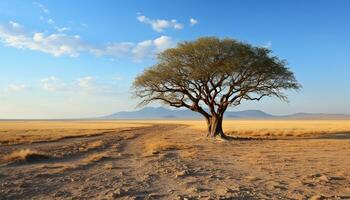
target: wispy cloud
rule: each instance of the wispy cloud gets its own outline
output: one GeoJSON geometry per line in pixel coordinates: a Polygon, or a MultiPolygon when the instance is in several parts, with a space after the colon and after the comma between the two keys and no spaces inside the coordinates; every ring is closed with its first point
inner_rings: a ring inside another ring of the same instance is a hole
{"type": "Polygon", "coordinates": [[[79,78],[77,80],[77,84],[81,89],[86,90],[90,90],[94,88],[94,83],[93,85],[94,78],[90,76],[85,77],[79,78]]]}
{"type": "Polygon", "coordinates": [[[34,2],[32,3],[40,9],[40,10],[46,14],[49,14],[50,12],[48,8],[42,4],[38,2],[34,2]]]}
{"type": "Polygon", "coordinates": [[[135,60],[139,61],[143,58],[148,57],[154,56],[153,55],[162,51],[175,45],[175,43],[170,36],[161,36],[153,40],[147,40],[136,44],[136,46],[132,49],[132,53],[135,60]]]}
{"type": "Polygon", "coordinates": [[[22,84],[18,85],[14,84],[9,84],[11,85],[6,86],[4,90],[6,92],[18,92],[26,90],[28,88],[27,85],[22,84]]]}
{"type": "Polygon", "coordinates": [[[197,24],[198,24],[198,20],[193,18],[190,18],[190,25],[193,26],[197,24]]]}
{"type": "Polygon", "coordinates": [[[151,19],[143,15],[138,15],[137,18],[138,21],[143,23],[151,25],[152,29],[153,29],[158,32],[162,32],[166,29],[168,28],[179,29],[183,29],[184,27],[182,24],[177,22],[177,20],[173,19],[172,20],[160,19],[151,19]]]}
{"type": "Polygon", "coordinates": [[[155,39],[154,41],[153,39],[153,43],[156,48],[157,52],[160,52],[175,45],[174,42],[171,37],[167,36],[160,36],[160,37],[155,39]]]}
{"type": "Polygon", "coordinates": [[[13,27],[11,28],[18,29],[23,28],[21,27],[23,26],[18,23],[13,21],[9,21],[9,24],[13,27]]]}
{"type": "Polygon", "coordinates": [[[50,18],[50,19],[47,20],[47,23],[50,24],[55,24],[55,21],[54,20],[50,18]]]}
{"type": "Polygon", "coordinates": [[[60,27],[56,26],[54,27],[56,31],[62,33],[60,32],[65,32],[70,30],[70,28],[68,27],[60,27]]]}
{"type": "Polygon", "coordinates": [[[96,56],[107,56],[115,58],[123,56],[129,56],[138,60],[151,56],[174,45],[174,42],[171,37],[165,36],[161,36],[153,40],[147,40],[136,43],[132,42],[111,42],[100,45],[93,44],[82,40],[79,35],[71,35],[63,33],[67,28],[64,27],[60,29],[60,32],[49,34],[38,32],[24,31],[22,27],[19,23],[13,22],[3,26],[0,25],[0,38],[1,42],[8,46],[20,49],[25,49],[47,53],[56,57],[64,55],[72,57],[76,57],[83,53],[89,53],[96,56]]]}
{"type": "Polygon", "coordinates": [[[45,90],[50,92],[57,91],[63,89],[66,85],[65,83],[54,76],[50,76],[45,78],[44,78],[40,80],[41,88],[45,90]]]}
{"type": "Polygon", "coordinates": [[[81,91],[86,92],[91,90],[95,88],[94,83],[94,78],[91,76],[89,76],[78,78],[73,81],[64,81],[60,79],[55,76],[50,76],[40,80],[40,85],[41,89],[42,89],[49,92],[58,92],[56,91],[65,92],[77,92],[81,91]]]}
{"type": "MultiPolygon", "coordinates": [[[[50,25],[53,29],[60,33],[65,32],[71,30],[71,28],[70,27],[62,26],[62,27],[57,25],[56,20],[53,20],[55,19],[48,15],[45,16],[41,15],[39,17],[40,20],[45,22],[50,25]]],[[[44,5],[37,2],[33,2],[33,4],[40,8],[44,13],[49,14],[49,12],[48,8],[44,6],[44,5]]]]}
{"type": "Polygon", "coordinates": [[[133,54],[137,61],[138,60],[139,60],[146,56],[147,56],[148,53],[151,52],[153,44],[153,41],[151,40],[148,40],[141,42],[136,45],[132,50],[132,52],[133,54]]]}
{"type": "Polygon", "coordinates": [[[131,50],[135,45],[134,43],[130,42],[118,42],[120,43],[115,42],[111,42],[103,45],[88,45],[88,47],[86,50],[90,53],[96,56],[108,56],[113,57],[128,56],[131,50]]]}
{"type": "MultiPolygon", "coordinates": [[[[40,80],[40,89],[46,92],[55,93],[59,92],[60,93],[67,93],[72,95],[79,94],[93,95],[100,94],[107,95],[114,94],[119,91],[114,90],[116,89],[115,82],[114,84],[115,78],[110,81],[98,81],[96,77],[90,76],[86,76],[78,78],[71,80],[65,80],[60,79],[55,76],[50,76],[40,80]]],[[[118,77],[118,80],[121,80],[121,77],[118,77]]]]}

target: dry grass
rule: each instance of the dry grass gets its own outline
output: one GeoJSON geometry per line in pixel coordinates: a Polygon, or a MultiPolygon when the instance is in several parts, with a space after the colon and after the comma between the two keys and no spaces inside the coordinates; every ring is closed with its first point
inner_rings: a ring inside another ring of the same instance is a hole
{"type": "Polygon", "coordinates": [[[101,140],[97,140],[97,141],[90,142],[86,144],[82,147],[79,148],[79,151],[84,152],[84,151],[88,151],[90,150],[99,148],[103,146],[104,144],[105,143],[101,140]]]}
{"type": "Polygon", "coordinates": [[[89,164],[97,162],[101,160],[109,157],[107,153],[108,152],[101,152],[93,154],[92,154],[81,160],[80,164],[83,165],[89,165],[89,164]]]}
{"type": "MultiPolygon", "coordinates": [[[[50,176],[56,174],[61,174],[67,171],[76,170],[95,164],[104,159],[109,157],[108,153],[106,152],[100,152],[98,153],[90,154],[85,157],[81,159],[75,160],[70,162],[56,163],[42,165],[41,168],[45,169],[49,169],[43,173],[39,173],[38,176],[50,176]]],[[[111,169],[115,168],[115,166],[106,164],[102,166],[105,169],[111,169]]]]}
{"type": "Polygon", "coordinates": [[[91,142],[86,145],[86,149],[89,149],[87,150],[98,148],[103,146],[104,142],[102,140],[99,140],[91,142]]]}
{"type": "Polygon", "coordinates": [[[120,121],[115,120],[115,121],[111,120],[101,121],[75,121],[70,121],[0,121],[0,131],[7,130],[40,130],[44,129],[48,130],[67,129],[71,130],[92,129],[118,129],[123,128],[142,127],[148,125],[147,121],[124,121],[120,120],[120,121]]]}
{"type": "Polygon", "coordinates": [[[60,170],[63,171],[70,170],[79,168],[94,164],[104,159],[109,157],[107,152],[101,152],[97,153],[91,154],[86,157],[76,161],[74,163],[64,164],[66,165],[61,165],[63,168],[60,170]]]}
{"type": "Polygon", "coordinates": [[[10,144],[31,143],[36,142],[53,141],[62,140],[60,139],[75,137],[83,137],[81,136],[88,137],[98,135],[100,135],[103,130],[75,130],[65,129],[51,130],[41,129],[33,130],[27,129],[29,130],[12,130],[0,131],[0,144],[5,144],[12,145],[10,144]]]}
{"type": "Polygon", "coordinates": [[[350,120],[260,120],[249,120],[232,121],[234,120],[223,123],[228,133],[238,135],[263,136],[295,136],[299,137],[312,136],[327,134],[346,133],[346,132],[350,133],[350,120]]]}
{"type": "MultiPolygon", "coordinates": [[[[12,144],[59,140],[68,137],[84,137],[102,134],[112,133],[123,130],[129,130],[132,128],[149,126],[153,124],[182,124],[187,125],[194,129],[202,131],[206,131],[206,124],[204,120],[164,120],[160,121],[152,120],[132,120],[128,121],[0,121],[0,144],[12,144]]],[[[345,133],[350,133],[350,120],[233,120],[224,120],[224,130],[227,134],[245,136],[295,136],[299,137],[320,135],[324,134],[345,133]]],[[[134,137],[134,134],[126,135],[124,139],[128,139],[127,137],[134,137]]],[[[98,146],[100,144],[94,144],[98,146]]],[[[158,146],[162,146],[160,143],[158,146]]]]}
{"type": "Polygon", "coordinates": [[[188,145],[183,144],[174,142],[171,142],[161,138],[151,138],[153,139],[146,140],[144,146],[145,151],[145,155],[148,155],[157,154],[163,151],[175,150],[184,149],[188,148],[188,145]]]}
{"type": "Polygon", "coordinates": [[[150,124],[139,122],[117,121],[0,121],[0,144],[12,144],[27,143],[49,141],[53,141],[62,139],[70,137],[74,137],[91,136],[108,133],[113,133],[116,131],[129,130],[132,128],[148,126],[150,124]]]}
{"type": "Polygon", "coordinates": [[[40,160],[47,159],[50,157],[48,154],[34,150],[28,149],[23,149],[21,150],[15,151],[10,154],[3,157],[0,161],[1,164],[5,163],[24,162],[31,162],[40,160]]]}
{"type": "MultiPolygon", "coordinates": [[[[325,134],[350,133],[350,120],[233,120],[224,120],[223,128],[226,133],[231,135],[250,136],[294,136],[298,137],[313,136],[325,134]]],[[[196,130],[206,131],[206,124],[204,120],[168,120],[166,121],[157,122],[159,123],[182,124],[187,125],[196,130]]]]}

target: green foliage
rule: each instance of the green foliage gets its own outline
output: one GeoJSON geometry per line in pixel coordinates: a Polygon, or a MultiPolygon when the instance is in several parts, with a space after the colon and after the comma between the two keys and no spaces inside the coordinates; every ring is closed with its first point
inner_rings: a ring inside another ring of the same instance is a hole
{"type": "Polygon", "coordinates": [[[273,55],[271,50],[261,47],[256,47],[249,44],[230,39],[221,39],[214,37],[205,37],[195,40],[197,41],[179,43],[177,47],[166,50],[158,55],[158,63],[147,69],[135,79],[133,85],[135,97],[142,98],[142,105],[155,101],[159,101],[171,106],[180,107],[186,107],[194,111],[200,112],[206,117],[223,114],[228,106],[233,105],[239,105],[242,100],[259,100],[266,96],[274,96],[287,101],[287,97],[283,92],[288,89],[299,89],[301,86],[296,80],[294,75],[286,65],[286,62],[273,55]],[[210,114],[206,112],[203,106],[209,107],[210,114]]]}

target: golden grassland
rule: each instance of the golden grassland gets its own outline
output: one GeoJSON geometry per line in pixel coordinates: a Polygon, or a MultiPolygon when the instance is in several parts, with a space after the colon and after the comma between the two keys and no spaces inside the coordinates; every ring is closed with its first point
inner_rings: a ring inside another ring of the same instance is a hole
{"type": "Polygon", "coordinates": [[[138,122],[138,123],[126,121],[0,121],[0,144],[13,144],[26,143],[46,141],[53,141],[71,137],[92,136],[116,131],[127,130],[131,128],[143,127],[148,125],[146,123],[138,122]]]}
{"type": "MultiPolygon", "coordinates": [[[[9,144],[28,143],[42,141],[49,141],[58,140],[69,137],[91,136],[101,134],[107,133],[119,130],[127,130],[133,128],[149,126],[153,124],[180,124],[188,126],[193,129],[205,132],[206,128],[206,124],[204,120],[117,120],[110,120],[108,121],[0,121],[0,144],[9,144]]],[[[249,136],[296,136],[300,137],[326,134],[345,133],[350,133],[350,120],[225,120],[223,125],[225,133],[230,135],[249,136]]]]}
{"type": "MultiPolygon", "coordinates": [[[[327,134],[344,133],[350,133],[350,120],[225,120],[223,123],[223,128],[226,133],[230,135],[251,136],[310,136],[327,134]]],[[[190,125],[194,129],[205,131],[206,127],[206,123],[203,121],[170,121],[161,123],[178,123],[190,125]]]]}
{"type": "MultiPolygon", "coordinates": [[[[235,119],[228,119],[223,121],[223,128],[225,133],[230,135],[251,136],[295,136],[299,137],[320,135],[327,134],[350,133],[350,119],[333,119],[335,120],[317,119],[314,120],[310,119],[299,119],[281,120],[277,119],[271,120],[235,119]]],[[[198,119],[198,120],[142,120],[127,121],[132,123],[167,124],[179,124],[186,125],[193,129],[205,132],[207,128],[205,120],[198,119]]]]}
{"type": "Polygon", "coordinates": [[[27,130],[44,129],[48,130],[55,129],[55,130],[60,129],[71,129],[75,130],[86,129],[115,129],[120,128],[141,127],[147,125],[147,121],[123,120],[119,120],[91,121],[86,120],[82,121],[73,120],[57,121],[53,121],[49,120],[47,121],[27,120],[23,121],[17,120],[19,121],[0,121],[0,131],[12,129],[10,130],[27,130]]]}

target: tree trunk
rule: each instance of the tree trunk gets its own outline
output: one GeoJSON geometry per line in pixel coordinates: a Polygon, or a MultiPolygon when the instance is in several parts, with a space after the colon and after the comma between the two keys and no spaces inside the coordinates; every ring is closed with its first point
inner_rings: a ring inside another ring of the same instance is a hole
{"type": "Polygon", "coordinates": [[[211,131],[211,119],[209,116],[207,119],[206,117],[207,127],[207,135],[209,138],[211,131]]]}
{"type": "Polygon", "coordinates": [[[223,131],[222,126],[223,117],[220,115],[216,116],[213,116],[208,119],[207,118],[208,132],[208,136],[211,137],[216,137],[218,136],[222,138],[226,138],[226,136],[223,131]]]}

